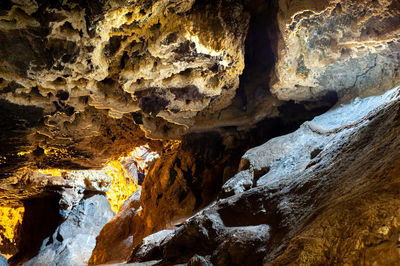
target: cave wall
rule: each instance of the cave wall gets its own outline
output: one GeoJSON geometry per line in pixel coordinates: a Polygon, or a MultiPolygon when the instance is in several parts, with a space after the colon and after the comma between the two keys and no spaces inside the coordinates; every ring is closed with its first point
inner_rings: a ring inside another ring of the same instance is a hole
{"type": "MultiPolygon", "coordinates": [[[[229,0],[95,1],[6,1],[0,3],[0,205],[16,205],[54,193],[65,188],[78,187],[80,191],[103,192],[108,188],[109,178],[104,172],[48,175],[37,169],[100,169],[111,160],[124,156],[136,147],[147,144],[162,155],[146,177],[142,189],[128,200],[119,213],[100,232],[89,263],[121,262],[128,259],[137,260],[161,259],[168,263],[178,261],[194,263],[211,261],[216,264],[243,263],[248,259],[246,253],[256,254],[248,263],[273,262],[277,264],[338,263],[355,261],[362,255],[384,263],[382,249],[395,254],[393,245],[397,226],[382,229],[376,238],[366,235],[367,241],[360,236],[359,247],[336,231],[337,224],[326,224],[328,220],[342,219],[350,221],[358,216],[364,225],[375,228],[375,213],[362,214],[370,205],[373,210],[382,209],[383,215],[390,216],[395,210],[384,207],[380,201],[395,200],[395,190],[377,192],[365,175],[353,182],[365,182],[365,191],[357,190],[345,197],[354,200],[342,209],[332,201],[342,202],[334,179],[336,170],[323,161],[311,161],[308,169],[323,168],[328,179],[315,184],[301,184],[298,193],[286,179],[268,165],[241,158],[245,151],[269,140],[297,129],[301,123],[359,97],[381,94],[399,84],[400,49],[399,44],[400,7],[398,0],[364,1],[229,0]],[[324,206],[301,201],[293,203],[308,209],[302,214],[317,218],[292,217],[280,209],[292,192],[302,197],[316,197],[338,212],[324,212],[324,206]],[[277,179],[288,194],[271,191],[263,183],[267,176],[277,179]],[[255,206],[254,222],[234,221],[239,216],[247,217],[253,202],[260,202],[268,207],[255,206]],[[369,192],[378,198],[359,207],[354,213],[347,211],[363,200],[360,194],[369,192]],[[297,227],[283,227],[284,218],[305,221],[297,227]],[[311,192],[324,186],[332,200],[311,192]],[[315,242],[303,241],[302,236],[316,238],[315,242]],[[210,230],[210,238],[197,231],[210,230]],[[215,204],[203,213],[198,212],[210,204],[215,204]],[[276,234],[276,227],[283,228],[281,234],[276,234]],[[185,221],[197,213],[190,223],[185,221]],[[238,206],[236,211],[226,205],[238,206]],[[322,223],[323,232],[316,230],[322,223]],[[190,252],[181,245],[192,247],[190,252]],[[380,245],[381,240],[391,244],[380,245]],[[223,242],[225,237],[233,243],[223,242]],[[273,214],[264,216],[266,210],[273,214]]],[[[346,165],[361,153],[360,162],[371,163],[355,143],[348,153],[339,148],[324,154],[319,146],[299,147],[301,153],[286,163],[303,169],[297,158],[308,158],[309,148],[314,151],[311,159],[334,154],[348,158],[331,164],[346,165]]],[[[35,252],[15,261],[31,258],[41,248],[33,263],[50,258],[46,254],[59,254],[62,240],[42,247],[41,239],[35,242],[35,252]]],[[[397,131],[396,118],[386,113],[386,107],[379,107],[381,119],[374,123],[386,123],[387,130],[397,131]]],[[[350,138],[367,139],[367,130],[351,126],[350,138]]],[[[383,130],[387,147],[396,139],[383,130]]],[[[383,168],[392,169],[397,157],[393,156],[383,168]]],[[[315,134],[335,136],[341,132],[319,132],[317,127],[315,134]]],[[[293,179],[300,173],[292,169],[288,172],[293,179]]],[[[347,171],[341,178],[351,185],[347,171]]],[[[368,147],[378,147],[381,143],[371,142],[368,147]]],[[[265,150],[253,156],[263,158],[265,150]]],[[[359,227],[351,228],[358,237],[359,227]]],[[[394,173],[384,172],[388,179],[394,173]]],[[[388,263],[397,256],[389,255],[388,263]]]]}
{"type": "Polygon", "coordinates": [[[200,261],[215,265],[356,265],[361,262],[367,265],[395,265],[399,260],[398,246],[399,228],[398,188],[399,160],[399,87],[381,96],[359,100],[317,117],[301,126],[297,131],[271,140],[246,152],[242,158],[240,171],[222,187],[220,198],[188,219],[180,226],[159,232],[145,238],[134,250],[129,261],[134,262],[156,261],[163,264],[194,263],[200,261]]]}
{"type": "Polygon", "coordinates": [[[394,87],[399,84],[399,30],[400,14],[398,1],[291,1],[281,0],[279,4],[278,20],[282,39],[275,69],[276,78],[271,80],[272,92],[280,99],[302,100],[320,96],[327,90],[332,90],[337,92],[340,98],[347,102],[356,96],[364,97],[379,94],[394,87]]]}
{"type": "Polygon", "coordinates": [[[96,237],[102,228],[114,215],[104,193],[110,185],[111,179],[104,171],[92,170],[82,170],[65,173],[61,176],[42,175],[26,183],[41,183],[40,191],[21,200],[25,210],[16,245],[17,251],[9,260],[10,265],[43,265],[51,263],[62,265],[74,265],[87,264],[96,243],[96,237]]]}

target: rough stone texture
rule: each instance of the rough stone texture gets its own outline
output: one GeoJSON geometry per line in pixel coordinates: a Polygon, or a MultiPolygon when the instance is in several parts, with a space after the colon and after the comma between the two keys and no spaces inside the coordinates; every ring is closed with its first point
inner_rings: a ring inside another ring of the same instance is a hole
{"type": "Polygon", "coordinates": [[[31,209],[23,225],[24,239],[19,240],[21,253],[14,258],[14,262],[26,261],[41,251],[36,260],[44,260],[59,252],[58,241],[42,247],[43,240],[54,234],[61,222],[84,200],[83,191],[103,191],[108,187],[105,175],[75,178],[68,174],[46,175],[36,170],[54,168],[70,170],[97,169],[147,143],[162,156],[147,176],[140,195],[133,196],[118,215],[102,230],[91,258],[92,264],[126,260],[134,247],[132,259],[166,263],[186,262],[190,265],[209,264],[256,264],[273,262],[277,264],[352,264],[359,255],[371,261],[382,259],[380,249],[394,251],[386,259],[395,260],[394,241],[397,225],[380,217],[395,217],[386,202],[396,202],[396,185],[373,179],[372,171],[358,164],[371,165],[388,180],[396,172],[397,152],[390,142],[396,142],[396,112],[384,111],[397,106],[379,107],[386,99],[348,111],[352,116],[337,127],[319,120],[337,121],[342,116],[333,113],[303,125],[297,133],[276,139],[245,154],[236,172],[242,152],[273,137],[295,129],[301,121],[309,120],[336,104],[349,101],[355,97],[381,93],[399,84],[399,42],[400,8],[398,0],[330,0],[308,1],[286,0],[201,0],[121,1],[117,0],[73,1],[31,1],[3,0],[0,8],[0,204],[18,206],[23,203],[31,209]],[[223,183],[219,201],[185,223],[186,219],[214,201],[223,183]],[[363,123],[364,112],[371,106],[377,106],[376,115],[363,123]],[[169,152],[167,148],[171,139],[181,139],[183,144],[169,152]],[[360,222],[340,230],[340,219],[352,223],[358,217],[360,222]],[[53,212],[43,224],[44,211],[38,206],[46,206],[53,212]],[[362,226],[372,231],[379,227],[377,235],[359,233],[362,226]],[[393,155],[380,154],[380,144],[393,155]],[[373,149],[383,160],[370,153],[371,159],[366,155],[373,149]],[[362,201],[363,194],[373,196],[362,201]],[[358,119],[353,112],[361,110],[358,119]],[[158,235],[148,235],[164,229],[158,235]]]}
{"type": "Polygon", "coordinates": [[[56,229],[62,221],[62,218],[59,211],[60,193],[50,193],[39,198],[31,198],[23,202],[24,204],[25,211],[20,233],[20,237],[16,239],[18,252],[8,261],[13,265],[18,265],[25,261],[26,261],[35,256],[39,251],[44,239],[51,235],[56,229]]]}
{"type": "Polygon", "coordinates": [[[293,131],[305,119],[311,119],[316,113],[325,111],[326,107],[318,110],[306,111],[302,105],[290,104],[281,109],[284,116],[279,119],[271,119],[246,133],[238,131],[234,128],[228,128],[223,131],[186,135],[180,145],[171,149],[166,147],[163,153],[150,170],[145,179],[142,187],[140,199],[131,210],[125,207],[104,229],[100,234],[90,262],[94,264],[100,264],[123,261],[130,255],[129,248],[136,246],[146,236],[160,230],[172,228],[177,225],[181,224],[189,217],[206,206],[215,199],[223,183],[235,174],[243,151],[250,146],[256,146],[273,137],[293,131]],[[293,109],[297,112],[288,112],[287,109],[293,109]],[[116,237],[115,232],[119,232],[120,238],[116,237]],[[125,229],[121,233],[120,225],[125,229]]]}
{"type": "MultiPolygon", "coordinates": [[[[0,206],[9,206],[12,208],[18,208],[28,204],[29,208],[34,208],[30,202],[31,199],[38,199],[34,203],[41,204],[40,198],[54,198],[53,194],[62,193],[63,197],[59,203],[62,215],[68,212],[83,197],[83,193],[103,193],[108,190],[112,182],[111,177],[107,175],[105,170],[81,170],[77,171],[31,171],[23,176],[10,178],[3,180],[0,190],[0,206]]],[[[15,239],[10,239],[4,238],[4,241],[0,241],[1,250],[9,254],[13,255],[18,252],[17,243],[21,237],[21,228],[18,226],[14,229],[15,239]]],[[[37,219],[42,220],[46,215],[40,216],[32,219],[37,219]]],[[[3,235],[1,234],[0,238],[3,239],[3,235]]],[[[29,216],[31,212],[28,212],[28,218],[29,216]]]]}
{"type": "Polygon", "coordinates": [[[149,236],[132,252],[131,261],[143,261],[160,260],[167,264],[188,262],[194,255],[199,254],[215,265],[258,265],[262,263],[274,265],[355,265],[362,261],[367,265],[394,265],[399,262],[398,241],[400,232],[399,217],[399,169],[400,97],[399,88],[380,96],[359,100],[315,118],[293,133],[273,139],[262,145],[248,151],[243,157],[241,165],[242,171],[224,185],[222,197],[212,204],[186,221],[183,225],[160,235],[149,236]],[[239,182],[244,176],[248,177],[249,183],[239,182]]]}
{"type": "Polygon", "coordinates": [[[222,184],[222,178],[225,170],[229,172],[230,166],[226,161],[239,162],[240,156],[228,153],[228,156],[223,153],[231,148],[225,147],[220,136],[216,134],[212,136],[208,135],[209,147],[203,146],[205,136],[199,136],[195,141],[191,139],[188,146],[184,143],[178,147],[162,155],[162,159],[157,160],[145,178],[140,194],[135,194],[127,201],[114,219],[104,227],[97,240],[96,247],[93,252],[90,263],[95,264],[100,264],[126,260],[130,254],[133,247],[137,245],[147,235],[173,226],[180,223],[210,202],[216,195],[222,184]],[[203,162],[211,162],[213,159],[215,164],[206,164],[203,162]],[[214,178],[213,173],[221,178],[214,178]]]}
{"type": "Polygon", "coordinates": [[[294,100],[309,108],[332,103],[337,93],[342,102],[359,95],[364,96],[383,92],[399,83],[399,1],[286,1],[236,0],[200,1],[188,0],[132,1],[122,2],[117,0],[86,2],[36,1],[20,2],[7,0],[2,3],[0,11],[0,113],[2,117],[0,139],[3,144],[0,148],[0,178],[23,175],[35,168],[99,169],[108,161],[127,154],[132,148],[148,143],[155,149],[160,150],[162,146],[156,139],[177,139],[188,133],[209,132],[235,126],[239,130],[248,130],[265,119],[285,116],[280,107],[285,106],[287,100],[294,100]]]}
{"type": "Polygon", "coordinates": [[[119,211],[102,229],[96,239],[96,246],[90,258],[89,264],[97,263],[98,264],[106,262],[111,263],[125,261],[134,246],[134,239],[136,234],[140,234],[141,229],[139,226],[143,221],[139,215],[142,210],[140,202],[141,189],[138,189],[121,207],[119,211]]]}
{"type": "MultiPolygon", "coordinates": [[[[61,208],[67,201],[71,208],[60,210],[61,224],[48,236],[43,241],[37,255],[30,259],[26,254],[26,250],[20,249],[21,253],[10,259],[12,265],[20,264],[29,265],[83,265],[87,264],[96,242],[96,237],[102,228],[114,215],[110,208],[110,204],[106,199],[104,195],[97,195],[87,196],[81,195],[75,198],[75,201],[71,201],[69,196],[64,192],[60,200],[61,208]]],[[[27,234],[35,234],[35,227],[33,231],[24,233],[23,237],[27,234]]],[[[34,218],[32,217],[26,217],[27,220],[34,218]]]]}
{"type": "Polygon", "coordinates": [[[24,212],[24,208],[21,206],[12,206],[10,207],[0,206],[0,254],[8,258],[15,254],[18,250],[17,249],[16,243],[20,236],[19,234],[21,230],[22,221],[24,212]]]}
{"type": "Polygon", "coordinates": [[[155,138],[179,138],[193,125],[198,114],[213,113],[228,106],[235,95],[244,66],[244,42],[248,26],[249,14],[244,11],[241,1],[227,0],[196,2],[192,0],[134,1],[96,1],[89,3],[78,1],[67,2],[59,1],[6,1],[1,4],[0,15],[0,111],[5,119],[0,125],[2,129],[0,137],[2,143],[10,143],[1,152],[2,177],[24,174],[23,165],[32,168],[65,168],[69,169],[100,168],[111,158],[116,158],[147,142],[145,136],[155,138]]]}
{"type": "Polygon", "coordinates": [[[107,175],[105,170],[80,170],[76,171],[30,171],[24,175],[6,179],[1,184],[0,191],[2,192],[0,196],[0,202],[5,205],[15,205],[27,199],[37,197],[44,193],[51,192],[68,188],[77,193],[82,193],[83,191],[102,192],[106,192],[110,186],[112,181],[111,177],[107,175]]]}
{"type": "Polygon", "coordinates": [[[78,1],[16,1],[4,0],[0,7],[0,114],[2,118],[0,125],[0,189],[11,194],[9,186],[20,183],[36,169],[100,169],[110,160],[125,155],[135,147],[148,143],[152,149],[160,151],[167,139],[179,139],[186,135],[215,131],[221,132],[237,130],[245,132],[254,127],[274,127],[269,119],[289,117],[297,113],[297,107],[307,110],[330,107],[339,99],[344,101],[358,95],[364,96],[384,91],[399,83],[399,1],[318,1],[205,0],[119,1],[115,0],[86,2],[78,1]]]}
{"type": "Polygon", "coordinates": [[[338,1],[334,0],[312,1],[280,0],[279,5],[278,20],[282,39],[279,46],[282,51],[278,56],[278,60],[275,68],[276,78],[271,80],[272,87],[271,91],[283,100],[295,100],[299,101],[320,96],[330,90],[335,91],[343,101],[348,101],[358,95],[362,97],[379,94],[400,84],[400,70],[399,66],[400,58],[400,5],[398,0],[377,1],[369,0],[362,1],[354,0],[338,1]]]}
{"type": "MultiPolygon", "coordinates": [[[[12,264],[20,264],[36,255],[39,251],[47,254],[42,259],[54,260],[45,252],[53,253],[58,256],[62,249],[75,249],[76,244],[75,240],[58,241],[53,245],[49,246],[58,235],[50,236],[64,228],[75,232],[71,235],[64,235],[58,239],[73,238],[77,234],[87,234],[82,236],[88,245],[81,245],[82,253],[86,252],[86,261],[89,259],[91,252],[95,245],[95,238],[103,226],[113,216],[108,202],[103,195],[93,196],[90,200],[85,197],[90,194],[103,194],[109,187],[112,179],[102,170],[82,170],[66,172],[62,171],[46,174],[37,171],[23,178],[21,182],[16,185],[10,184],[8,188],[1,196],[2,203],[23,204],[25,211],[16,242],[17,253],[11,259],[12,264]],[[62,223],[61,227],[57,228],[62,223]]],[[[70,264],[74,266],[73,258],[67,257],[66,261],[71,260],[70,264]]]]}

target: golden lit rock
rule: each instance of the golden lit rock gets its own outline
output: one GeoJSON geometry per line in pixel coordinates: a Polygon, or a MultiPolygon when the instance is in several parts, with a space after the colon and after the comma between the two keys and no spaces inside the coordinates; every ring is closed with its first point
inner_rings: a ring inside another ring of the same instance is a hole
{"type": "Polygon", "coordinates": [[[159,157],[159,155],[155,152],[150,152],[148,145],[143,146],[137,147],[125,157],[121,157],[118,161],[111,161],[104,169],[108,175],[112,178],[112,183],[109,189],[106,193],[108,199],[111,205],[112,210],[116,213],[118,213],[120,207],[135,191],[141,187],[140,184],[144,181],[139,179],[139,175],[146,175],[149,167],[152,166],[159,157]]]}
{"type": "MultiPolygon", "coordinates": [[[[13,246],[16,248],[17,235],[19,236],[20,231],[24,213],[24,207],[0,207],[0,246],[3,245],[13,246]]],[[[7,251],[12,251],[10,247],[6,250],[4,255],[9,256],[14,254],[7,254],[7,251]]],[[[4,253],[3,252],[2,248],[0,253],[4,253]]]]}
{"type": "Polygon", "coordinates": [[[106,193],[108,199],[111,205],[111,208],[114,213],[118,213],[120,207],[139,187],[139,186],[132,177],[129,176],[126,171],[127,171],[119,161],[111,161],[105,168],[106,172],[112,179],[112,183],[109,189],[106,193]]]}
{"type": "Polygon", "coordinates": [[[21,225],[24,211],[24,207],[15,207],[17,208],[9,207],[1,207],[0,210],[0,218],[1,234],[6,238],[10,240],[13,240],[17,233],[18,227],[19,226],[21,225]]]}

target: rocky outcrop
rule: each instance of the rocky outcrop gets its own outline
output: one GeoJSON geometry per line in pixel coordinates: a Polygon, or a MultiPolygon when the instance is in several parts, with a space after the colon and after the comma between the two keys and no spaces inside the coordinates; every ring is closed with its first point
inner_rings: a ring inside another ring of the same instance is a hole
{"type": "Polygon", "coordinates": [[[180,223],[213,200],[222,184],[222,176],[232,173],[231,165],[237,163],[240,158],[238,154],[226,152],[235,150],[232,144],[221,143],[222,139],[219,134],[209,134],[207,139],[210,146],[203,145],[206,136],[192,136],[189,142],[165,152],[155,163],[145,178],[140,192],[136,192],[123,206],[115,218],[104,227],[97,239],[97,243],[89,263],[96,264],[101,264],[115,262],[121,262],[127,259],[133,247],[140,243],[142,239],[148,235],[163,229],[172,227],[180,223]]]}
{"type": "Polygon", "coordinates": [[[301,101],[319,97],[329,91],[336,91],[343,101],[348,101],[358,95],[364,97],[378,94],[399,85],[400,79],[399,65],[400,59],[400,9],[399,2],[395,0],[381,1],[355,1],[351,0],[341,1],[332,0],[322,1],[295,1],[283,0],[279,2],[278,22],[282,37],[279,46],[282,51],[278,55],[278,60],[275,67],[276,79],[271,80],[271,91],[280,99],[301,101]]]}
{"type": "Polygon", "coordinates": [[[110,208],[110,204],[103,195],[94,195],[83,198],[76,203],[68,213],[63,215],[65,219],[57,228],[55,232],[44,240],[37,256],[25,262],[24,265],[49,265],[51,261],[51,265],[83,265],[87,264],[96,242],[96,237],[102,228],[114,215],[110,208]]]}
{"type": "Polygon", "coordinates": [[[42,170],[38,171],[31,171],[22,176],[5,179],[2,184],[1,191],[0,200],[3,204],[7,204],[11,205],[19,203],[30,198],[40,197],[43,194],[61,191],[66,188],[69,189],[75,193],[83,193],[84,191],[101,192],[106,192],[110,186],[112,181],[111,177],[107,175],[105,170],[82,170],[74,171],[52,170],[42,170]]]}
{"type": "Polygon", "coordinates": [[[107,190],[111,183],[111,178],[103,171],[94,170],[90,171],[81,170],[48,174],[38,173],[26,180],[26,194],[14,194],[23,205],[25,210],[21,227],[18,232],[17,245],[18,252],[10,260],[10,264],[17,265],[24,263],[28,265],[42,265],[52,262],[64,265],[78,265],[87,263],[95,244],[95,239],[101,229],[114,215],[104,194],[107,190]]]}
{"type": "Polygon", "coordinates": [[[127,199],[118,212],[101,230],[96,239],[96,245],[91,255],[89,264],[113,263],[126,261],[131,251],[137,242],[140,242],[137,239],[143,234],[142,230],[144,229],[144,221],[141,214],[143,209],[140,201],[141,189],[138,189],[131,197],[127,199]]]}
{"type": "Polygon", "coordinates": [[[198,116],[206,116],[228,106],[234,97],[244,65],[244,42],[247,32],[249,16],[240,1],[228,0],[195,2],[190,0],[170,1],[96,1],[92,3],[74,2],[69,3],[34,1],[24,3],[7,1],[2,4],[0,20],[0,94],[1,106],[0,110],[7,119],[2,123],[1,141],[10,145],[1,151],[1,164],[4,176],[13,175],[24,166],[31,168],[56,168],[69,169],[100,168],[111,158],[116,158],[149,141],[145,137],[169,139],[179,138],[194,124],[198,116]]]}
{"type": "Polygon", "coordinates": [[[218,132],[191,134],[187,135],[179,145],[171,147],[166,146],[164,151],[147,174],[142,187],[139,201],[139,195],[135,195],[134,208],[123,208],[113,220],[101,231],[91,258],[90,263],[99,264],[122,262],[129,256],[131,248],[139,244],[142,239],[152,233],[182,224],[186,219],[212,202],[217,196],[223,183],[235,174],[240,161],[241,154],[250,146],[256,146],[271,138],[287,133],[295,129],[305,119],[311,119],[314,115],[322,112],[331,105],[328,100],[325,107],[306,110],[301,104],[291,104],[282,106],[282,118],[268,120],[258,125],[258,127],[245,133],[232,128],[227,128],[218,132]],[[294,108],[296,113],[287,110],[294,108]]]}
{"type": "Polygon", "coordinates": [[[154,139],[179,139],[186,134],[213,131],[232,126],[245,132],[265,119],[285,116],[279,107],[292,99],[308,108],[310,101],[314,107],[333,95],[344,102],[358,95],[363,96],[381,93],[399,84],[399,7],[397,1],[304,1],[219,0],[212,1],[175,0],[122,2],[114,0],[85,3],[78,1],[69,3],[41,1],[18,2],[6,0],[1,6],[0,23],[0,113],[2,117],[0,139],[3,144],[0,148],[1,179],[25,175],[30,169],[45,168],[76,169],[100,169],[110,160],[125,155],[134,148],[148,143],[159,151],[163,145],[154,139]]]}
{"type": "MultiPolygon", "coordinates": [[[[2,206],[0,214],[7,215],[7,220],[0,219],[0,224],[5,227],[0,230],[1,250],[5,254],[13,255],[18,251],[18,247],[21,236],[21,221],[23,217],[32,215],[31,210],[24,214],[24,208],[32,208],[36,210],[35,204],[53,205],[47,202],[53,200],[63,214],[68,213],[75,204],[82,198],[84,193],[103,193],[107,191],[111,185],[112,181],[111,177],[107,175],[105,170],[86,170],[74,171],[52,170],[42,170],[40,171],[31,171],[23,176],[5,179],[0,190],[0,202],[2,206]],[[60,192],[63,196],[59,203],[57,197],[60,192]],[[41,204],[42,200],[46,203],[41,204]]],[[[39,215],[29,219],[37,219],[40,221],[47,215],[43,213],[43,217],[39,215]]],[[[39,239],[40,246],[42,239],[39,239]]],[[[39,230],[32,228],[35,231],[39,230]]]]}
{"type": "Polygon", "coordinates": [[[400,154],[398,150],[399,140],[399,90],[395,89],[381,96],[359,100],[329,112],[303,124],[300,129],[291,134],[276,138],[248,151],[242,158],[241,171],[224,185],[221,198],[186,221],[182,226],[147,237],[133,251],[130,261],[147,261],[158,260],[164,263],[183,263],[200,260],[219,265],[257,265],[263,263],[275,265],[355,264],[362,260],[368,265],[379,264],[389,265],[400,261],[397,249],[399,232],[398,179],[400,154]]]}

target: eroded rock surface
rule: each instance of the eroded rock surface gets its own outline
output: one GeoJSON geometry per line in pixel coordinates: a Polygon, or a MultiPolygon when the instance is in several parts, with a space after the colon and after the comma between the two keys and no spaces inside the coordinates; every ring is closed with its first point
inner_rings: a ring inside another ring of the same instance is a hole
{"type": "Polygon", "coordinates": [[[296,132],[269,141],[263,145],[250,150],[243,156],[240,172],[225,184],[223,197],[189,219],[181,226],[160,235],[150,236],[134,249],[130,261],[142,261],[161,260],[165,263],[186,263],[196,254],[217,265],[237,264],[242,265],[257,265],[263,263],[276,265],[356,264],[362,260],[369,265],[378,264],[396,264],[399,260],[398,246],[399,228],[399,196],[398,184],[400,154],[398,150],[399,140],[399,90],[395,89],[382,96],[357,101],[329,112],[306,123],[296,132]]]}
{"type": "Polygon", "coordinates": [[[82,193],[83,191],[102,192],[106,192],[110,186],[112,181],[110,176],[107,175],[105,170],[84,170],[70,171],[50,170],[48,171],[31,171],[22,176],[10,178],[3,180],[1,190],[0,200],[2,204],[17,205],[21,202],[30,198],[40,197],[40,195],[48,192],[52,192],[66,188],[71,189],[77,193],[82,193]]]}
{"type": "Polygon", "coordinates": [[[31,1],[27,2],[13,2],[8,0],[2,5],[0,20],[0,90],[1,110],[7,119],[2,124],[1,141],[5,143],[10,142],[10,146],[1,150],[1,162],[4,176],[12,175],[23,166],[43,168],[100,168],[111,158],[118,157],[147,142],[145,136],[155,138],[179,138],[194,124],[199,114],[215,113],[229,105],[235,95],[244,66],[244,42],[247,32],[249,16],[240,1],[229,0],[196,2],[192,1],[96,1],[92,3],[31,1]]]}
{"type": "Polygon", "coordinates": [[[89,264],[93,264],[112,263],[126,261],[129,254],[134,246],[137,237],[142,234],[144,227],[143,220],[140,214],[142,210],[140,199],[141,189],[138,189],[131,197],[127,199],[121,207],[119,212],[102,228],[96,240],[96,246],[92,253],[89,264]]]}
{"type": "Polygon", "coordinates": [[[71,210],[66,214],[64,214],[65,220],[57,228],[55,232],[44,240],[40,249],[38,255],[24,263],[24,265],[87,265],[89,259],[96,242],[96,237],[102,228],[114,215],[110,208],[110,205],[104,195],[95,195],[83,198],[73,205],[71,210]]]}
{"type": "Polygon", "coordinates": [[[336,91],[343,101],[348,101],[356,95],[363,96],[375,95],[399,85],[400,33],[400,8],[398,0],[380,1],[355,1],[351,0],[341,1],[291,1],[281,0],[279,4],[278,22],[282,38],[280,45],[281,52],[278,56],[278,61],[275,67],[276,80],[271,79],[272,91],[279,99],[288,100],[292,99],[299,101],[319,96],[329,90],[336,91]]]}
{"type": "MultiPolygon", "coordinates": [[[[64,265],[79,265],[87,263],[95,244],[96,237],[102,228],[114,215],[104,194],[111,184],[111,178],[102,170],[81,170],[75,171],[46,174],[38,172],[28,178],[24,179],[26,192],[18,192],[14,187],[15,199],[10,199],[10,203],[22,202],[24,209],[22,224],[16,239],[16,247],[18,251],[10,260],[10,265],[19,265],[23,263],[30,265],[46,265],[52,262],[64,265]]],[[[6,198],[11,195],[5,194],[6,198]]]]}
{"type": "Polygon", "coordinates": [[[136,147],[147,144],[161,155],[147,175],[142,188],[128,200],[117,215],[102,229],[89,263],[121,262],[126,260],[197,265],[218,264],[354,264],[361,256],[371,263],[389,264],[399,258],[394,242],[397,235],[397,152],[398,118],[395,92],[342,107],[306,123],[295,133],[275,139],[249,151],[239,160],[245,151],[274,137],[293,131],[303,122],[356,97],[380,94],[398,85],[400,80],[400,8],[398,0],[360,1],[235,0],[87,1],[29,1],[3,0],[0,7],[0,205],[25,206],[27,216],[22,225],[23,239],[18,240],[19,252],[11,261],[45,265],[48,259],[64,265],[88,260],[97,234],[102,227],[83,214],[105,222],[106,218],[89,207],[96,203],[101,210],[106,205],[102,195],[109,187],[109,177],[101,169],[112,160],[125,156],[136,147]],[[39,223],[46,216],[40,206],[46,206],[51,212],[47,223],[39,223]],[[77,239],[87,240],[89,246],[77,251],[77,239]],[[43,169],[61,169],[49,176],[43,169]],[[87,198],[88,193],[102,194],[87,198]],[[77,224],[76,217],[86,222],[77,224]],[[95,172],[75,171],[87,169],[95,172]]]}

